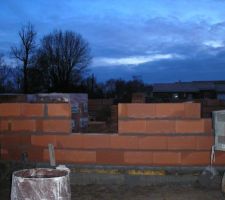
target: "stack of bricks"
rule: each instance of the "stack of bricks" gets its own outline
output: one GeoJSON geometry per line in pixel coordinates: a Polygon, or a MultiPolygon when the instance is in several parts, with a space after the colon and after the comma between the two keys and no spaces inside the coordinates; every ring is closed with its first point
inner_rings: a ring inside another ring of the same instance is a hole
{"type": "Polygon", "coordinates": [[[200,134],[211,133],[211,120],[207,119],[201,119],[200,114],[200,104],[196,103],[174,103],[170,104],[119,104],[119,133],[124,135],[125,134],[143,134],[147,135],[158,134],[168,134],[172,133],[180,134],[200,134]]]}
{"type": "MultiPolygon", "coordinates": [[[[52,116],[49,112],[49,108],[50,104],[44,105],[44,107],[48,107],[47,110],[43,109],[43,115],[39,116],[33,116],[35,111],[28,111],[29,117],[36,122],[32,127],[33,132],[24,128],[25,123],[19,126],[13,124],[15,120],[27,120],[28,116],[24,116],[26,112],[22,108],[25,104],[20,104],[19,115],[13,116],[15,112],[10,112],[11,106],[6,109],[1,109],[1,140],[2,147],[1,151],[2,159],[17,160],[21,159],[21,152],[28,152],[28,160],[35,162],[49,162],[48,143],[54,144],[57,163],[86,164],[132,165],[149,166],[207,166],[210,162],[210,149],[214,142],[214,138],[212,134],[211,119],[200,119],[200,104],[189,104],[120,104],[118,108],[119,118],[119,134],[76,134],[70,132],[70,125],[67,126],[66,131],[62,131],[63,126],[60,121],[63,118],[69,119],[70,108],[63,114],[65,110],[60,106],[53,109],[57,116],[52,116]],[[45,120],[45,117],[54,119],[58,124],[55,125],[55,132],[51,132],[43,127],[41,133],[38,120],[45,120]],[[4,125],[6,120],[10,121],[11,125],[4,125]],[[4,113],[8,116],[2,116],[4,113]],[[18,129],[14,127],[23,127],[18,129]]],[[[225,165],[225,154],[222,152],[216,152],[216,165],[225,165]]]]}
{"type": "Polygon", "coordinates": [[[41,103],[2,103],[0,106],[0,130],[1,136],[0,140],[1,148],[1,159],[16,160],[21,159],[23,153],[29,154],[29,158],[35,158],[42,159],[42,149],[37,148],[31,145],[31,135],[49,135],[54,134],[67,135],[71,133],[71,109],[69,104],[65,103],[51,103],[47,104],[41,103]]]}
{"type": "MultiPolygon", "coordinates": [[[[123,104],[119,105],[119,131],[120,135],[131,137],[131,136],[138,137],[139,143],[139,150],[136,154],[136,156],[131,156],[131,153],[127,154],[125,152],[125,160],[128,160],[134,164],[139,163],[155,165],[184,166],[191,166],[208,165],[210,162],[210,158],[211,148],[214,143],[214,138],[212,134],[212,119],[201,119],[201,106],[197,103],[174,103],[172,104],[123,104]],[[145,162],[146,155],[149,155],[149,163],[145,162]]],[[[217,164],[225,163],[225,154],[221,153],[217,153],[217,164]]]]}
{"type": "MultiPolygon", "coordinates": [[[[210,162],[210,149],[213,142],[213,136],[193,135],[188,136],[162,135],[157,136],[155,135],[126,135],[116,134],[112,135],[104,134],[90,134],[92,135],[84,134],[73,134],[68,136],[52,135],[51,137],[47,136],[32,136],[31,141],[32,145],[44,149],[43,161],[48,161],[49,159],[48,151],[47,147],[48,143],[53,143],[56,148],[56,159],[58,163],[68,163],[91,164],[125,165],[154,166],[207,166],[210,162]]],[[[216,165],[225,165],[225,154],[221,152],[216,154],[216,165]]]]}

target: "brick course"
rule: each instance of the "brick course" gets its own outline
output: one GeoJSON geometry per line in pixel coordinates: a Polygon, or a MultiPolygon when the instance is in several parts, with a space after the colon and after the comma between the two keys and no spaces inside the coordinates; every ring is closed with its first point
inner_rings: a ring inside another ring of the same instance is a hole
{"type": "Polygon", "coordinates": [[[69,133],[67,134],[71,133],[72,129],[71,131],[71,120],[67,120],[55,119],[53,120],[43,120],[43,132],[52,133],[69,133]]]}
{"type": "Polygon", "coordinates": [[[63,103],[59,103],[55,104],[48,104],[48,116],[53,117],[71,117],[71,109],[69,104],[63,103]]]}
{"type": "Polygon", "coordinates": [[[134,103],[130,104],[119,104],[118,107],[118,112],[119,118],[200,118],[201,110],[201,105],[198,103],[153,103],[149,104],[137,103],[134,103]]]}
{"type": "MultiPolygon", "coordinates": [[[[69,104],[4,104],[0,104],[0,128],[1,158],[8,160],[20,160],[22,153],[27,152],[29,161],[40,162],[48,162],[49,158],[48,151],[48,144],[51,143],[55,146],[56,160],[59,163],[66,163],[128,165],[163,166],[205,166],[209,165],[211,147],[214,143],[214,138],[212,134],[212,123],[211,119],[200,119],[200,104],[185,103],[187,104],[120,104],[118,109],[119,113],[119,134],[71,134],[70,111],[71,113],[69,104]],[[133,132],[133,136],[128,134],[133,132]]],[[[216,165],[225,165],[225,152],[216,152],[216,165]]]]}
{"type": "Polygon", "coordinates": [[[21,105],[21,115],[27,117],[44,117],[44,104],[34,104],[24,103],[22,104],[21,105]]]}
{"type": "Polygon", "coordinates": [[[7,103],[1,104],[0,102],[0,116],[3,117],[11,117],[20,116],[21,114],[21,104],[15,103],[7,103]]]}

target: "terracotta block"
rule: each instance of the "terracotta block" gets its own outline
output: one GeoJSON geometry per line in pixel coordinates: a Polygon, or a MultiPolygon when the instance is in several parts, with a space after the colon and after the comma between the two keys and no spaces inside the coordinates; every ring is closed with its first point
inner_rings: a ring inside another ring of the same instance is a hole
{"type": "Polygon", "coordinates": [[[213,144],[214,146],[214,137],[212,136],[199,136],[195,137],[197,138],[197,149],[200,150],[211,150],[212,146],[213,144]]]}
{"type": "Polygon", "coordinates": [[[17,161],[21,160],[23,151],[21,149],[17,148],[4,148],[4,154],[2,154],[2,159],[4,160],[17,161]]]}
{"type": "Polygon", "coordinates": [[[13,134],[8,135],[10,134],[5,135],[7,134],[3,135],[2,136],[1,144],[3,147],[7,147],[14,146],[12,147],[19,146],[23,146],[30,145],[31,143],[31,136],[29,135],[13,134]]]}
{"type": "Polygon", "coordinates": [[[118,104],[118,116],[119,118],[123,117],[127,117],[127,104],[118,104]]]}
{"type": "Polygon", "coordinates": [[[204,131],[207,133],[211,133],[211,135],[213,131],[212,126],[212,119],[202,119],[204,122],[204,131]]]}
{"type": "MultiPolygon", "coordinates": [[[[22,154],[25,153],[27,153],[27,155],[29,151],[28,152],[28,148],[12,147],[8,148],[4,148],[3,151],[2,158],[0,158],[4,160],[17,161],[21,161],[23,158],[22,154]]],[[[28,159],[29,159],[29,155],[28,155],[28,159]]]]}
{"type": "Polygon", "coordinates": [[[1,120],[0,123],[0,132],[5,132],[12,131],[12,120],[1,120]]]}
{"type": "Polygon", "coordinates": [[[186,103],[184,104],[185,112],[185,117],[190,118],[201,118],[201,104],[199,103],[186,103]]]}
{"type": "Polygon", "coordinates": [[[168,150],[195,150],[197,146],[197,141],[195,136],[171,136],[169,137],[168,138],[168,150]]]}
{"type": "Polygon", "coordinates": [[[35,120],[13,120],[12,123],[12,131],[15,132],[22,132],[20,131],[29,132],[35,132],[36,130],[36,124],[35,120]]]}
{"type": "Polygon", "coordinates": [[[127,117],[140,118],[150,118],[155,117],[155,104],[145,104],[137,103],[133,103],[131,104],[127,104],[127,117]]]}
{"type": "Polygon", "coordinates": [[[108,148],[117,149],[136,149],[137,151],[138,147],[138,138],[140,137],[132,136],[125,136],[114,135],[110,136],[110,147],[108,148]]]}
{"type": "Polygon", "coordinates": [[[83,135],[83,142],[84,148],[90,149],[94,148],[98,149],[103,148],[109,148],[110,146],[110,136],[108,135],[99,134],[97,135],[83,135]]]}
{"type": "Polygon", "coordinates": [[[205,131],[204,124],[204,120],[200,119],[195,119],[197,120],[176,120],[176,133],[204,133],[205,131]]]}
{"type": "Polygon", "coordinates": [[[123,164],[124,162],[124,152],[122,151],[105,150],[104,150],[98,150],[96,153],[96,160],[98,164],[123,164]]]}
{"type": "Polygon", "coordinates": [[[1,152],[1,160],[10,160],[10,155],[8,149],[2,149],[1,152]]]}
{"type": "Polygon", "coordinates": [[[1,148],[0,151],[1,156],[0,154],[0,156],[2,160],[8,160],[7,157],[8,159],[9,155],[8,149],[4,148],[1,148]]]}
{"type": "Polygon", "coordinates": [[[159,103],[154,105],[156,105],[156,117],[161,118],[171,118],[184,117],[184,104],[182,103],[159,103]]]}
{"type": "Polygon", "coordinates": [[[36,122],[36,131],[39,132],[43,132],[43,120],[41,119],[37,119],[36,122]]]}
{"type": "Polygon", "coordinates": [[[23,120],[22,117],[20,121],[19,119],[17,120],[1,120],[1,131],[4,132],[34,132],[36,131],[36,125],[35,120],[23,120]]]}
{"type": "Polygon", "coordinates": [[[71,109],[70,104],[64,103],[57,103],[55,104],[47,104],[48,106],[48,116],[55,117],[59,116],[62,117],[71,117],[71,109]]]}
{"type": "MultiPolygon", "coordinates": [[[[43,154],[43,161],[45,162],[49,162],[50,160],[49,153],[48,149],[44,149],[43,154]]],[[[58,162],[58,160],[55,161],[58,162]]]]}
{"type": "Polygon", "coordinates": [[[7,117],[11,116],[16,117],[17,115],[17,117],[21,115],[21,104],[17,103],[0,103],[0,116],[3,117],[7,117]]]}
{"type": "Polygon", "coordinates": [[[58,120],[54,119],[56,120],[43,120],[43,132],[56,133],[70,133],[72,132],[71,127],[71,120],[62,120],[56,119],[58,120]]]}
{"type": "Polygon", "coordinates": [[[40,117],[44,116],[44,104],[36,104],[28,103],[25,103],[21,104],[21,114],[22,116],[31,117],[40,117]]]}
{"type": "MultiPolygon", "coordinates": [[[[89,151],[71,150],[61,150],[57,149],[55,150],[56,162],[61,163],[75,163],[73,164],[80,163],[95,163],[96,161],[96,152],[94,151],[89,151]]],[[[48,151],[46,149],[44,152],[44,160],[46,161],[50,160],[49,159],[48,151]]]]}
{"type": "Polygon", "coordinates": [[[141,136],[143,137],[139,137],[139,149],[143,149],[156,150],[166,150],[167,148],[167,136],[141,136]]]}
{"type": "Polygon", "coordinates": [[[179,152],[166,152],[160,151],[162,152],[157,151],[159,152],[153,152],[153,165],[165,165],[169,166],[180,165],[181,163],[181,153],[179,152]]]}
{"type": "Polygon", "coordinates": [[[54,144],[52,145],[56,146],[56,136],[54,135],[32,135],[31,138],[31,144],[35,146],[38,146],[48,148],[48,144],[54,144]]]}
{"type": "Polygon", "coordinates": [[[146,120],[119,120],[118,127],[119,133],[145,133],[146,131],[146,120]]]}
{"type": "Polygon", "coordinates": [[[147,133],[175,133],[175,121],[173,120],[148,120],[147,123],[147,133]]]}
{"type": "Polygon", "coordinates": [[[28,159],[29,161],[38,162],[44,162],[44,157],[43,159],[44,153],[44,149],[39,147],[33,147],[35,146],[31,147],[30,147],[27,152],[28,152],[28,159]]]}
{"type": "Polygon", "coordinates": [[[83,135],[78,134],[74,134],[72,135],[55,135],[55,137],[56,147],[59,148],[67,149],[72,148],[77,149],[84,148],[83,139],[84,138],[83,135]]]}
{"type": "Polygon", "coordinates": [[[220,165],[225,165],[225,152],[220,151],[216,151],[215,160],[216,162],[213,164],[220,165]]]}
{"type": "Polygon", "coordinates": [[[181,161],[182,159],[182,165],[187,165],[200,166],[209,165],[210,163],[210,152],[206,151],[200,151],[196,152],[182,152],[182,156],[181,161]]]}
{"type": "Polygon", "coordinates": [[[152,152],[132,151],[128,151],[124,153],[124,161],[126,164],[137,165],[151,165],[153,162],[153,154],[152,152]]]}

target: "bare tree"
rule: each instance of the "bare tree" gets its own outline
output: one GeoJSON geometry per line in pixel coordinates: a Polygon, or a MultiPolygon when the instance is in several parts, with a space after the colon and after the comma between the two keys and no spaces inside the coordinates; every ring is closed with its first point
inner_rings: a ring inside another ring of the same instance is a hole
{"type": "Polygon", "coordinates": [[[66,32],[59,31],[55,31],[47,35],[42,39],[38,53],[38,65],[42,72],[44,72],[43,77],[48,83],[48,85],[52,90],[57,91],[70,91],[74,84],[80,81],[82,76],[91,60],[89,46],[87,42],[83,39],[81,35],[71,31],[64,31],[66,32]]]}
{"type": "Polygon", "coordinates": [[[23,79],[23,92],[26,93],[28,92],[28,68],[31,61],[31,57],[33,52],[35,48],[35,41],[36,33],[32,24],[28,23],[27,25],[23,26],[19,32],[20,43],[18,47],[15,46],[11,47],[11,52],[13,57],[22,63],[23,79]]]}

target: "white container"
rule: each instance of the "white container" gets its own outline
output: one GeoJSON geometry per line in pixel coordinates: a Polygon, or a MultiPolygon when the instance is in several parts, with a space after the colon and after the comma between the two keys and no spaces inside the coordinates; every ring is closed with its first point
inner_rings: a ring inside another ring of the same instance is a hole
{"type": "Polygon", "coordinates": [[[68,170],[40,168],[36,169],[27,169],[19,171],[14,172],[12,177],[11,200],[71,200],[71,194],[70,185],[69,172],[68,170]]]}

